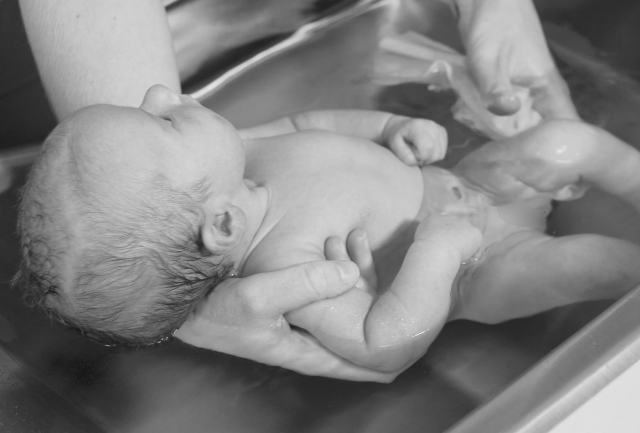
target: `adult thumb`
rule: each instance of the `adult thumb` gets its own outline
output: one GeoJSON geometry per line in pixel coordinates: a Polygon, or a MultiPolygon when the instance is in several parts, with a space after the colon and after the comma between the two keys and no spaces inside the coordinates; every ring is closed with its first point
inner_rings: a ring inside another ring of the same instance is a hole
{"type": "Polygon", "coordinates": [[[480,91],[483,101],[490,112],[497,115],[510,115],[514,114],[520,109],[521,103],[512,88],[509,75],[505,69],[499,65],[499,61],[484,59],[472,58],[469,65],[475,81],[480,91]]]}
{"type": "Polygon", "coordinates": [[[254,314],[264,317],[274,317],[314,302],[338,296],[353,288],[359,277],[360,273],[357,265],[350,261],[315,261],[296,265],[276,271],[258,274],[241,279],[238,288],[249,307],[254,310],[254,314]]]}

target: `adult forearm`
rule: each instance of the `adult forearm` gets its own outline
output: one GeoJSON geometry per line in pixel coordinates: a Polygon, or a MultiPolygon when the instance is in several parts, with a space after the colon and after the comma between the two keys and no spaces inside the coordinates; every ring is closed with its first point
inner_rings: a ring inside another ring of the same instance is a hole
{"type": "Polygon", "coordinates": [[[493,15],[497,15],[505,24],[509,24],[509,19],[526,20],[523,24],[530,25],[540,26],[536,11],[534,6],[532,0],[447,0],[455,11],[458,17],[458,24],[460,29],[463,34],[473,27],[473,23],[479,14],[481,17],[485,11],[490,10],[493,15]],[[535,18],[533,21],[529,18],[535,18]]]}
{"type": "Polygon", "coordinates": [[[181,91],[175,62],[173,48],[164,8],[160,0],[116,0],[102,1],[66,0],[60,3],[44,0],[20,0],[21,11],[33,53],[44,85],[56,115],[60,119],[85,106],[100,103],[133,106],[139,105],[147,89],[154,84],[163,84],[175,91],[181,91]]]}
{"type": "Polygon", "coordinates": [[[308,307],[303,318],[313,324],[306,328],[325,346],[333,352],[360,366],[381,372],[394,373],[403,371],[423,355],[443,326],[450,312],[451,286],[461,262],[460,254],[444,242],[432,242],[418,241],[412,245],[390,289],[371,305],[374,300],[361,290],[352,290],[335,301],[329,300],[320,305],[308,307]]]}

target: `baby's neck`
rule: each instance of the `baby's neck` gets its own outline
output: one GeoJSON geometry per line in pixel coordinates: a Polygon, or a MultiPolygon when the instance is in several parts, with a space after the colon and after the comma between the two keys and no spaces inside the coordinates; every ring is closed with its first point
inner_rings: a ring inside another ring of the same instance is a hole
{"type": "Polygon", "coordinates": [[[247,195],[239,200],[238,205],[245,213],[247,219],[243,237],[236,247],[231,250],[227,256],[226,263],[233,263],[234,267],[241,273],[248,258],[255,248],[265,236],[269,233],[273,226],[266,227],[265,220],[271,205],[271,192],[268,186],[258,186],[252,181],[246,181],[249,187],[247,195]]]}

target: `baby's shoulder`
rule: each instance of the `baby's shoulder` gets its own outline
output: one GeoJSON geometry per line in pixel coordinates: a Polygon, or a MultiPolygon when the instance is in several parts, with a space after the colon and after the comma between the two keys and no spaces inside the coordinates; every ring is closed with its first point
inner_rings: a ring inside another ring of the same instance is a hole
{"type": "Polygon", "coordinates": [[[323,246],[319,242],[315,242],[307,236],[300,234],[296,236],[294,232],[287,235],[278,234],[279,230],[275,230],[271,233],[261,240],[251,253],[244,266],[243,275],[248,276],[258,273],[274,271],[282,269],[302,263],[320,260],[325,260],[323,246]]]}

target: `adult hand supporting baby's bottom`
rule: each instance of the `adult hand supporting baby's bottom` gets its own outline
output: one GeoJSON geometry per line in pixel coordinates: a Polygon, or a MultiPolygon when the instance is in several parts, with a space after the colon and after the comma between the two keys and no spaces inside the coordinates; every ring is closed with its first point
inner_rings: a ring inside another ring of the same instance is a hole
{"type": "Polygon", "coordinates": [[[332,353],[309,334],[291,329],[283,314],[308,304],[337,296],[353,288],[359,277],[358,267],[351,261],[321,261],[301,264],[277,271],[259,274],[244,278],[231,278],[224,281],[204,300],[200,302],[195,311],[176,333],[176,337],[189,344],[293,370],[304,374],[324,376],[349,380],[387,382],[391,381],[397,374],[381,373],[355,365],[332,353]]]}

